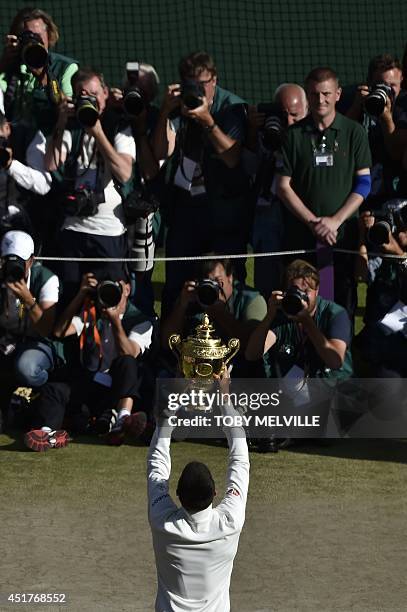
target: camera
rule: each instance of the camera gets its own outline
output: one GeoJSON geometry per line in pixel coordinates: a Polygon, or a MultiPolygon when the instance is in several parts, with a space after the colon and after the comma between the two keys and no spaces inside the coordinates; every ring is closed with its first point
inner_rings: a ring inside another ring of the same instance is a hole
{"type": "Polygon", "coordinates": [[[25,261],[20,257],[16,255],[7,255],[0,260],[0,276],[1,282],[5,283],[9,282],[17,282],[22,280],[25,276],[25,261]]]}
{"type": "Polygon", "coordinates": [[[364,101],[364,105],[366,112],[370,115],[374,117],[379,117],[383,112],[386,106],[387,98],[389,98],[393,104],[395,96],[393,89],[388,85],[384,83],[379,83],[371,86],[369,94],[365,97],[364,101]]]}
{"type": "Polygon", "coordinates": [[[198,300],[201,306],[205,307],[212,306],[219,298],[220,288],[219,284],[215,281],[211,279],[204,279],[197,281],[196,290],[198,300]]]}
{"type": "Polygon", "coordinates": [[[291,316],[295,316],[304,309],[303,301],[309,304],[309,299],[307,293],[301,290],[295,286],[291,286],[286,292],[281,302],[281,307],[285,314],[291,316]]]}
{"type": "Polygon", "coordinates": [[[85,127],[93,127],[96,123],[99,117],[99,113],[97,100],[95,96],[89,95],[81,95],[75,98],[75,111],[76,117],[80,124],[85,127]]]}
{"type": "Polygon", "coordinates": [[[32,68],[43,68],[48,63],[48,53],[39,34],[32,32],[29,30],[25,30],[18,36],[21,62],[32,68]]]}
{"type": "Polygon", "coordinates": [[[191,79],[186,79],[181,82],[181,87],[180,96],[183,103],[190,111],[202,105],[202,99],[205,95],[205,90],[203,85],[195,80],[191,79]]]}
{"type": "Polygon", "coordinates": [[[367,233],[367,238],[372,245],[377,247],[383,244],[387,244],[390,238],[390,234],[394,234],[397,230],[398,232],[407,226],[407,200],[399,199],[395,199],[389,201],[383,205],[382,209],[374,213],[375,219],[374,225],[370,227],[367,233]]]}
{"type": "Polygon", "coordinates": [[[117,281],[105,280],[98,283],[96,290],[96,299],[97,303],[100,308],[110,308],[117,307],[120,302],[122,297],[123,289],[121,283],[117,281]]]}
{"type": "Polygon", "coordinates": [[[122,202],[127,225],[134,223],[139,219],[148,217],[149,214],[156,212],[159,208],[159,202],[153,193],[147,189],[145,185],[141,185],[141,187],[135,189],[126,197],[125,197],[122,202]]]}
{"type": "Polygon", "coordinates": [[[124,91],[123,102],[123,107],[128,116],[138,116],[144,109],[146,105],[143,93],[138,85],[139,75],[139,62],[129,62],[126,64],[127,80],[127,85],[124,91]]]}
{"type": "Polygon", "coordinates": [[[262,140],[264,147],[270,150],[275,150],[280,148],[282,140],[282,136],[286,127],[286,118],[278,104],[272,103],[261,103],[257,105],[257,112],[266,115],[265,121],[262,132],[262,140]]]}
{"type": "Polygon", "coordinates": [[[10,154],[7,150],[7,147],[9,147],[9,142],[7,138],[3,136],[0,136],[0,168],[4,168],[3,169],[7,167],[10,161],[10,154]]]}
{"type": "Polygon", "coordinates": [[[72,193],[65,194],[63,200],[63,205],[64,211],[67,216],[88,217],[97,214],[98,206],[105,201],[103,192],[94,192],[83,186],[81,186],[72,193]]]}

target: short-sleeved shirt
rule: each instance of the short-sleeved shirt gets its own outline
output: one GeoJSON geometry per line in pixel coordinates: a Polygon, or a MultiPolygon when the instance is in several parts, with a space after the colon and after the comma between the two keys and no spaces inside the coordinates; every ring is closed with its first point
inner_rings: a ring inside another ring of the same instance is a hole
{"type": "Polygon", "coordinates": [[[276,336],[276,341],[272,348],[265,354],[266,372],[269,377],[285,376],[293,366],[299,366],[308,376],[315,377],[345,378],[352,375],[353,371],[351,353],[349,349],[351,338],[351,324],[347,313],[344,308],[333,302],[322,298],[318,295],[316,311],[313,318],[317,327],[328,340],[337,339],[346,343],[347,347],[343,366],[337,370],[331,370],[325,364],[310,341],[302,333],[298,323],[289,319],[281,312],[278,317],[271,325],[271,329],[276,336]]]}
{"type": "MultiPolygon", "coordinates": [[[[82,149],[78,159],[77,170],[76,188],[84,186],[93,191],[99,190],[103,192],[105,201],[99,204],[96,214],[88,217],[67,217],[64,222],[63,229],[84,233],[107,236],[121,236],[126,230],[121,196],[115,187],[112,174],[97,151],[94,137],[85,133],[82,143],[82,149]]],[[[133,159],[135,159],[135,143],[130,126],[114,135],[114,147],[117,152],[129,155],[133,159]]],[[[65,130],[63,136],[63,146],[67,156],[72,148],[72,134],[69,130],[65,130]]]]}
{"type": "MultiPolygon", "coordinates": [[[[333,122],[323,133],[317,129],[311,116],[305,118],[288,129],[282,147],[282,165],[276,170],[281,175],[291,177],[291,186],[307,208],[317,216],[331,216],[341,208],[352,191],[354,178],[357,171],[371,166],[371,157],[367,135],[362,126],[337,112],[333,122]],[[314,152],[320,145],[322,136],[326,137],[327,150],[333,153],[333,166],[322,166],[314,167],[314,152]]],[[[316,242],[309,228],[290,213],[287,216],[287,234],[292,244],[298,247],[300,239],[301,246],[310,246],[316,242]]]]}

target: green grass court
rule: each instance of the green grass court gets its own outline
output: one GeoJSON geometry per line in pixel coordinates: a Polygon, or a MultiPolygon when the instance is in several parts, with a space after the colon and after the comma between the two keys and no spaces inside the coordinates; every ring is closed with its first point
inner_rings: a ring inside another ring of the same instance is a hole
{"type": "MultiPolygon", "coordinates": [[[[236,612],[405,612],[407,596],[405,572],[407,561],[405,526],[407,509],[406,475],[407,440],[335,440],[328,446],[303,445],[268,455],[251,454],[251,478],[246,524],[242,534],[231,585],[232,610],[236,612]]],[[[19,606],[23,609],[85,611],[153,611],[156,582],[154,560],[146,513],[145,464],[147,449],[142,446],[107,447],[94,438],[80,439],[66,448],[41,454],[25,451],[19,438],[2,435],[0,439],[0,520],[1,527],[0,610],[15,610],[18,604],[6,605],[6,595],[12,592],[66,593],[67,604],[63,606],[19,606]]],[[[183,465],[192,458],[207,462],[214,475],[219,496],[223,493],[227,454],[225,448],[215,443],[176,442],[172,445],[173,468],[173,489],[183,465]]],[[[163,264],[156,267],[155,278],[162,281],[163,264]]]]}

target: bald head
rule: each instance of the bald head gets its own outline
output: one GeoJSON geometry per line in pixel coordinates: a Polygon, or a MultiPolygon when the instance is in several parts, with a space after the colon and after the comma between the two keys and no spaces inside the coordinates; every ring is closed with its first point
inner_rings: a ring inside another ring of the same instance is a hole
{"type": "Polygon", "coordinates": [[[289,126],[304,118],[308,112],[308,107],[306,95],[304,89],[299,85],[292,83],[281,84],[276,90],[274,98],[276,103],[279,105],[287,117],[287,125],[289,126]]]}

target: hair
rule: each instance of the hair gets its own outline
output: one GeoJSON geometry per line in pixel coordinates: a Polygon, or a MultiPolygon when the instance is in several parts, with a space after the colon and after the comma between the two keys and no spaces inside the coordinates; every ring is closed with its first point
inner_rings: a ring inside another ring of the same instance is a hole
{"type": "Polygon", "coordinates": [[[378,55],[372,58],[369,63],[367,79],[370,84],[373,81],[374,75],[378,72],[382,73],[394,69],[398,69],[402,72],[402,66],[400,60],[396,57],[388,53],[383,53],[385,54],[378,55]]]}
{"type": "Polygon", "coordinates": [[[281,83],[276,89],[274,93],[274,102],[278,102],[279,101],[279,97],[283,91],[286,87],[293,87],[298,88],[299,92],[301,96],[304,107],[306,109],[308,105],[308,103],[306,95],[304,88],[299,85],[295,83],[281,83]]]}
{"type": "Polygon", "coordinates": [[[83,83],[95,77],[99,79],[103,88],[106,86],[104,78],[103,73],[90,66],[79,67],[78,71],[74,73],[71,79],[72,89],[74,90],[79,83],[83,83]]]}
{"type": "Polygon", "coordinates": [[[328,80],[334,80],[339,86],[339,80],[337,75],[334,70],[328,67],[316,67],[310,71],[310,73],[306,76],[304,84],[306,90],[311,82],[321,83],[328,80]]]}
{"type": "Polygon", "coordinates": [[[295,279],[301,278],[306,280],[314,290],[319,287],[320,279],[319,274],[317,269],[308,262],[300,259],[297,259],[290,263],[287,267],[284,274],[284,284],[285,288],[289,287],[295,279]]]}
{"type": "Polygon", "coordinates": [[[212,272],[213,272],[217,265],[220,264],[224,267],[226,275],[229,276],[234,273],[233,267],[232,260],[228,258],[218,258],[215,252],[204,253],[206,254],[204,255],[211,256],[211,259],[203,260],[197,262],[196,269],[196,276],[205,278],[212,272]]]}
{"type": "Polygon", "coordinates": [[[17,36],[21,34],[25,27],[25,23],[32,20],[41,19],[46,25],[49,47],[53,47],[57,42],[59,38],[59,33],[58,28],[49,14],[39,8],[25,7],[18,12],[14,18],[10,27],[10,33],[17,36]]]}
{"type": "Polygon", "coordinates": [[[201,462],[194,461],[187,464],[184,468],[178,482],[177,489],[177,494],[183,507],[189,511],[197,512],[206,509],[212,502],[215,495],[215,484],[209,468],[201,462]]]}
{"type": "Polygon", "coordinates": [[[202,72],[206,70],[211,73],[212,77],[217,76],[217,70],[213,59],[207,52],[201,51],[196,51],[181,59],[179,66],[179,72],[182,79],[190,79],[199,76],[202,72]]]}
{"type": "Polygon", "coordinates": [[[157,72],[155,68],[151,64],[145,63],[140,62],[139,66],[139,70],[145,74],[149,79],[151,83],[152,87],[152,93],[153,99],[158,95],[159,89],[160,80],[157,72]]]}

